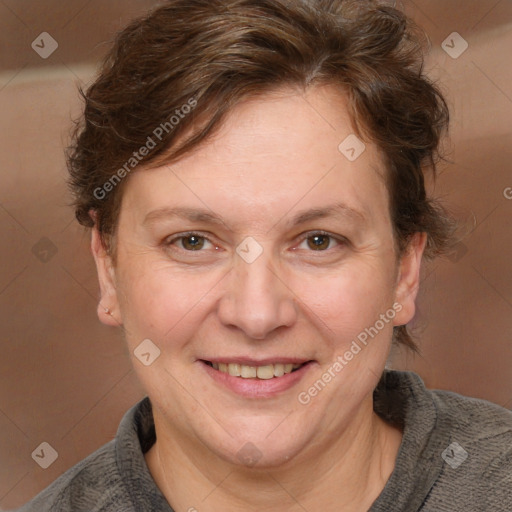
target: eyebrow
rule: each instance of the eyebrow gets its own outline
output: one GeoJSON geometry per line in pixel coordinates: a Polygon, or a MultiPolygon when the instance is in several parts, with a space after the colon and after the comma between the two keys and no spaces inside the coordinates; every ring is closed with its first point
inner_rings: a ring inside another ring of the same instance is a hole
{"type": "MultiPolygon", "coordinates": [[[[148,213],[143,220],[143,225],[151,224],[163,220],[170,219],[176,217],[187,220],[191,222],[200,222],[218,225],[226,225],[225,221],[219,216],[213,212],[205,209],[201,209],[182,207],[168,208],[170,207],[163,207],[148,213]]],[[[367,223],[367,216],[362,212],[343,203],[338,203],[326,207],[310,209],[298,212],[286,225],[291,227],[307,223],[308,222],[329,217],[347,218],[358,223],[367,223]]]]}
{"type": "Polygon", "coordinates": [[[343,203],[338,203],[336,204],[321,208],[316,208],[300,212],[296,216],[291,219],[290,224],[293,226],[303,224],[310,221],[325,218],[331,216],[341,218],[348,218],[359,223],[367,223],[367,216],[361,211],[351,207],[343,203]]]}
{"type": "Polygon", "coordinates": [[[176,217],[195,222],[201,222],[215,224],[224,224],[221,218],[212,212],[203,209],[199,209],[182,207],[171,208],[167,207],[163,207],[148,213],[143,220],[143,225],[151,224],[161,220],[165,220],[171,218],[176,217]]]}

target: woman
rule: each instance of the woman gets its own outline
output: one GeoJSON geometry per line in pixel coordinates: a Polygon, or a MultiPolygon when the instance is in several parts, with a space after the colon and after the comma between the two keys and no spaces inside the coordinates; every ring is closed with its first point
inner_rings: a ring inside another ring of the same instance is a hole
{"type": "Polygon", "coordinates": [[[435,171],[438,144],[449,119],[446,104],[436,87],[423,75],[420,36],[401,12],[377,2],[257,0],[172,0],[121,32],[97,79],[86,94],[85,122],[78,128],[69,163],[78,221],[92,229],[92,244],[101,290],[98,312],[101,322],[122,327],[139,378],[149,396],[125,415],[116,439],[74,467],[21,510],[176,511],[345,511],[510,510],[512,413],[492,404],[447,392],[426,390],[417,374],[385,370],[392,341],[416,348],[405,326],[414,316],[421,260],[440,254],[448,247],[453,228],[450,219],[425,193],[424,172],[435,171]]]}

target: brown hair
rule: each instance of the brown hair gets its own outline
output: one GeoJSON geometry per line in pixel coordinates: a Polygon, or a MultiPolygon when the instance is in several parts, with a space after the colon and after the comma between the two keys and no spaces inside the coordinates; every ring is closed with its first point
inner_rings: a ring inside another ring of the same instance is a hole
{"type": "MultiPolygon", "coordinates": [[[[439,90],[423,73],[424,35],[400,10],[376,0],[169,0],[144,18],[133,22],[119,34],[101,69],[99,76],[85,94],[85,116],[76,129],[68,155],[70,183],[75,199],[76,216],[81,224],[91,227],[96,223],[107,248],[115,232],[125,178],[142,161],[145,168],[173,160],[197,147],[217,130],[228,113],[243,100],[287,85],[304,88],[316,84],[333,84],[348,96],[350,113],[358,136],[377,145],[385,158],[392,221],[399,255],[406,249],[412,235],[417,232],[427,232],[426,258],[430,258],[444,252],[454,232],[450,218],[439,205],[426,196],[423,171],[429,166],[435,176],[439,142],[449,120],[448,108],[439,90]],[[89,214],[95,211],[95,221],[89,214]]],[[[394,329],[394,341],[418,350],[404,325],[394,329]]]]}

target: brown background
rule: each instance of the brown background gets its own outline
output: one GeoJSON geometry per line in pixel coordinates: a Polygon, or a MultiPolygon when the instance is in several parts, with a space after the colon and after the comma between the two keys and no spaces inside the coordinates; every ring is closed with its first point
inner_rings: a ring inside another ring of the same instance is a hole
{"type": "MultiPolygon", "coordinates": [[[[72,121],[81,110],[76,85],[89,83],[111,36],[131,18],[157,3],[149,0],[74,0],[70,1],[0,0],[0,102],[1,122],[0,157],[0,296],[1,342],[0,375],[0,508],[12,508],[26,501],[78,461],[113,437],[122,414],[144,394],[136,381],[119,331],[100,325],[95,312],[98,294],[95,272],[88,250],[88,235],[74,222],[64,181],[66,176],[63,153],[72,121]],[[58,49],[45,61],[31,49],[31,42],[42,32],[49,32],[59,43],[58,49]],[[45,440],[60,454],[54,464],[44,471],[31,458],[32,451],[45,440]]],[[[468,235],[451,259],[439,260],[425,268],[415,325],[423,355],[414,357],[401,351],[393,356],[392,367],[416,370],[430,387],[448,389],[512,407],[512,307],[511,228],[512,200],[505,199],[504,190],[512,186],[512,67],[512,2],[508,0],[406,0],[402,6],[426,29],[433,46],[426,67],[433,78],[439,81],[449,101],[453,120],[448,144],[450,163],[444,165],[435,191],[459,218],[471,221],[468,235]],[[455,60],[442,50],[441,42],[455,30],[470,44],[468,50],[455,60]]]]}

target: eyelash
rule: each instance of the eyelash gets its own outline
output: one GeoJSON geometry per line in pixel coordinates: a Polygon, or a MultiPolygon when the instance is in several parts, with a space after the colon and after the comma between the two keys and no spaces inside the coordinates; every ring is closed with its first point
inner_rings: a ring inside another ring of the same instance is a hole
{"type": "MultiPolygon", "coordinates": [[[[165,245],[168,246],[174,245],[174,242],[195,236],[196,237],[204,239],[216,247],[217,247],[208,237],[197,232],[188,232],[181,234],[171,239],[166,239],[165,241],[165,245]]],[[[182,250],[186,252],[192,253],[195,252],[204,252],[202,251],[187,251],[186,249],[180,248],[182,250]]]]}
{"type": "MultiPolygon", "coordinates": [[[[311,231],[304,234],[301,238],[298,245],[299,245],[310,238],[317,236],[323,236],[328,237],[339,244],[339,246],[345,246],[350,242],[345,237],[339,236],[335,236],[331,233],[319,230],[321,231],[311,231]]],[[[172,246],[176,242],[191,237],[197,237],[206,240],[216,248],[218,247],[209,237],[197,232],[186,232],[174,237],[174,238],[165,240],[165,246],[172,246]]],[[[194,251],[181,248],[178,249],[188,253],[203,252],[203,250],[194,251]]],[[[316,251],[312,250],[309,252],[318,252],[320,253],[332,250],[333,248],[316,251]]]]}
{"type": "MultiPolygon", "coordinates": [[[[324,236],[329,238],[334,241],[339,245],[337,247],[341,246],[345,246],[348,244],[348,240],[344,237],[340,236],[336,236],[328,232],[320,230],[321,231],[311,231],[306,233],[301,239],[300,244],[309,239],[307,238],[312,238],[316,236],[324,236]]],[[[329,249],[317,251],[311,250],[312,253],[318,252],[319,253],[330,251],[335,248],[329,248],[329,249]]]]}

